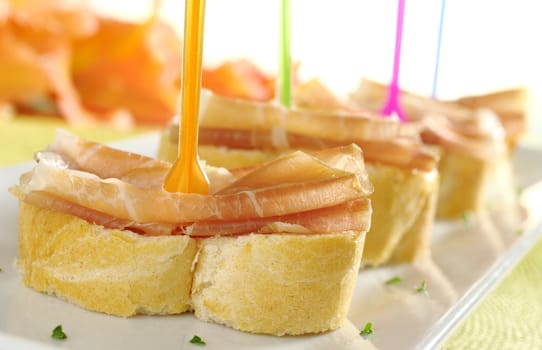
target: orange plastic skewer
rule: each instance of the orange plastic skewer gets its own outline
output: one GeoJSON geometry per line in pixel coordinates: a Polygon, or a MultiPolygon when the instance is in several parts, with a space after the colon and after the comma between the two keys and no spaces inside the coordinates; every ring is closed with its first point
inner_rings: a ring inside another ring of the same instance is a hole
{"type": "Polygon", "coordinates": [[[198,159],[198,127],[202,64],[203,29],[205,6],[205,0],[186,0],[185,11],[184,42],[182,70],[181,95],[181,105],[178,158],[172,167],[164,183],[164,188],[170,192],[178,192],[208,194],[209,181],[198,159]]]}

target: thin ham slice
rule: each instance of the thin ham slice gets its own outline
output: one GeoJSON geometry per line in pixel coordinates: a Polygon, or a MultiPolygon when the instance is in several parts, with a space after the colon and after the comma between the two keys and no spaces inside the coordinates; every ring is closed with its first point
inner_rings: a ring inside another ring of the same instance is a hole
{"type": "Polygon", "coordinates": [[[143,235],[155,236],[183,234],[198,237],[205,237],[217,235],[238,235],[250,233],[297,233],[301,234],[314,233],[340,232],[353,229],[365,231],[369,231],[371,211],[369,199],[363,198],[354,200],[331,207],[318,209],[310,211],[266,218],[242,220],[223,220],[203,221],[192,223],[181,222],[173,224],[155,222],[149,223],[143,223],[117,218],[110,215],[69,202],[44,192],[37,191],[29,194],[24,200],[28,203],[48,209],[74,215],[91,223],[112,229],[130,230],[143,235]]]}
{"type": "Polygon", "coordinates": [[[149,158],[112,149],[106,146],[91,143],[59,132],[56,139],[42,155],[34,169],[21,177],[18,191],[27,202],[65,212],[107,227],[125,228],[148,234],[165,234],[178,233],[205,236],[211,234],[241,234],[260,230],[278,222],[303,227],[309,232],[328,230],[367,230],[370,220],[370,205],[366,197],[373,191],[364,167],[361,150],[355,144],[324,151],[321,158],[298,151],[276,159],[237,176],[227,171],[214,173],[214,181],[221,182],[220,189],[209,195],[166,192],[161,186],[170,164],[149,158]]]}

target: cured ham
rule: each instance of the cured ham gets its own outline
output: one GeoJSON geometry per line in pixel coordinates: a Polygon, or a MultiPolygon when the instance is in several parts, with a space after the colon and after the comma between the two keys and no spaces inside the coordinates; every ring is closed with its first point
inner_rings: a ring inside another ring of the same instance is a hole
{"type": "Polygon", "coordinates": [[[331,207],[318,209],[312,211],[296,213],[287,215],[244,220],[213,220],[174,224],[157,222],[143,223],[122,219],[75,204],[44,192],[32,192],[25,198],[25,202],[57,211],[77,216],[91,223],[111,229],[126,229],[140,234],[152,236],[175,235],[183,234],[198,237],[206,237],[220,235],[225,236],[252,233],[294,233],[303,234],[314,233],[343,232],[354,228],[368,230],[370,226],[370,201],[365,198],[354,200],[331,207]]]}
{"type": "MultiPolygon", "coordinates": [[[[224,146],[234,149],[267,149],[271,150],[302,149],[308,152],[342,145],[344,142],[291,133],[284,133],[284,144],[278,144],[275,140],[275,133],[272,129],[268,131],[239,129],[225,129],[201,128],[199,142],[203,145],[224,146]],[[289,147],[284,147],[286,143],[289,147]]],[[[359,139],[350,140],[364,149],[364,159],[371,163],[379,163],[407,168],[411,168],[429,171],[435,167],[435,157],[431,153],[422,151],[418,144],[411,140],[399,138],[395,140],[381,141],[374,141],[359,139]]],[[[171,141],[176,144],[178,137],[172,134],[171,141]]]]}
{"type": "Polygon", "coordinates": [[[53,143],[42,153],[38,154],[38,163],[32,171],[23,175],[17,190],[23,200],[35,205],[50,208],[80,217],[106,227],[131,229],[137,232],[155,235],[164,234],[187,234],[201,236],[216,234],[241,234],[260,231],[277,223],[284,224],[276,226],[286,232],[290,230],[306,232],[321,232],[368,229],[370,220],[371,208],[367,197],[373,192],[365,170],[361,150],[355,144],[324,151],[321,158],[299,151],[291,153],[237,175],[224,170],[212,173],[211,182],[220,182],[211,195],[205,195],[167,192],[162,187],[163,180],[169,168],[167,163],[113,149],[107,146],[85,141],[60,132],[53,143]]]}
{"type": "MultiPolygon", "coordinates": [[[[441,147],[447,151],[455,152],[481,159],[492,159],[500,155],[503,151],[502,142],[505,138],[505,130],[501,123],[503,119],[487,108],[483,109],[469,109],[459,104],[446,101],[439,101],[402,91],[401,96],[402,104],[411,120],[419,124],[421,138],[424,143],[441,147]]],[[[351,101],[359,107],[368,110],[378,110],[385,99],[386,93],[386,86],[369,80],[363,80],[357,90],[352,93],[351,101]]]]}
{"type": "Polygon", "coordinates": [[[288,132],[303,134],[345,142],[357,138],[376,140],[383,140],[401,136],[413,136],[417,134],[416,126],[402,126],[393,120],[383,120],[379,123],[374,123],[370,113],[343,113],[320,111],[314,111],[294,109],[287,109],[272,103],[262,103],[228,98],[212,94],[208,91],[203,91],[200,126],[216,128],[231,128],[237,126],[246,129],[261,130],[282,129],[288,132]]]}
{"type": "MultiPolygon", "coordinates": [[[[330,111],[286,109],[274,104],[230,99],[205,92],[200,125],[199,141],[201,145],[223,146],[234,149],[281,150],[301,149],[307,152],[354,143],[363,149],[365,161],[372,163],[378,163],[410,169],[429,171],[435,168],[437,156],[422,145],[419,136],[422,124],[416,123],[403,124],[391,119],[382,119],[368,113],[354,113],[330,111]]],[[[170,144],[176,144],[178,139],[178,125],[172,125],[169,134],[170,144]]]]}
{"type": "MultiPolygon", "coordinates": [[[[438,150],[424,144],[419,136],[424,124],[418,122],[402,123],[392,118],[385,119],[374,113],[358,110],[353,111],[333,96],[324,98],[329,92],[317,84],[309,86],[307,90],[298,88],[294,104],[307,107],[286,109],[276,104],[229,99],[208,93],[202,105],[202,113],[200,117],[200,156],[211,164],[218,164],[230,168],[235,177],[250,176],[257,173],[258,164],[275,156],[297,149],[322,160],[327,147],[355,144],[362,149],[370,181],[374,186],[374,192],[371,196],[372,209],[371,224],[372,228],[365,241],[364,260],[367,264],[375,266],[391,262],[409,262],[429,253],[430,232],[434,218],[439,181],[439,174],[437,170],[438,150]],[[317,94],[309,96],[300,105],[298,98],[311,89],[318,89],[317,94]],[[324,104],[317,107],[308,108],[315,101],[324,104]]],[[[178,124],[162,135],[160,156],[171,161],[177,145],[178,124]]]]}

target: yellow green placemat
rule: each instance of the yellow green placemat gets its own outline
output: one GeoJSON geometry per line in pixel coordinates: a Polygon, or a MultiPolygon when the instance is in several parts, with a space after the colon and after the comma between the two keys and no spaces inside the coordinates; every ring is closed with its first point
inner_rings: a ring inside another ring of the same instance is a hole
{"type": "Polygon", "coordinates": [[[444,345],[442,349],[466,349],[524,350],[531,350],[542,349],[542,240],[539,240],[526,256],[480,304],[458,328],[444,345]]]}
{"type": "Polygon", "coordinates": [[[111,127],[100,126],[84,127],[70,127],[64,121],[55,118],[41,117],[17,117],[12,120],[0,120],[0,166],[7,166],[26,161],[31,160],[35,152],[41,150],[51,142],[57,128],[63,128],[77,135],[99,142],[106,142],[134,136],[143,133],[157,129],[139,127],[128,130],[122,130],[111,127]]]}

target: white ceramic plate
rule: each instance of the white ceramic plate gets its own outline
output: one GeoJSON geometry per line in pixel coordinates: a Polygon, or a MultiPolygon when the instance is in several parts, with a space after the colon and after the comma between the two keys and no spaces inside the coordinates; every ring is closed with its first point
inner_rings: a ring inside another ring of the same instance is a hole
{"type": "MultiPolygon", "coordinates": [[[[463,222],[436,224],[433,244],[433,260],[421,261],[415,264],[362,270],[359,276],[347,323],[339,330],[321,335],[294,337],[277,337],[247,334],[224,327],[199,321],[190,314],[162,317],[138,317],[124,319],[87,311],[61,300],[34,291],[23,286],[14,267],[17,251],[17,200],[5,190],[16,183],[20,174],[33,166],[32,162],[19,165],[0,169],[0,253],[0,336],[0,350],[15,349],[29,349],[33,350],[57,348],[82,349],[195,349],[200,348],[188,342],[196,334],[208,343],[206,349],[343,349],[404,349],[436,346],[501,277],[506,270],[528,250],[541,230],[532,229],[518,239],[502,242],[501,234],[488,216],[469,224],[463,222]],[[63,341],[55,340],[50,337],[52,329],[60,323],[69,338],[63,341]],[[373,323],[374,334],[367,341],[358,334],[367,321],[373,323]],[[401,276],[402,282],[398,285],[386,285],[385,281],[394,276],[401,276]],[[426,281],[427,294],[414,291],[422,281],[426,281]],[[472,249],[476,249],[476,254],[468,254],[472,249]],[[501,240],[501,244],[495,244],[495,240],[501,240]]],[[[533,186],[542,176],[542,169],[533,169],[542,152],[521,149],[516,158],[519,184],[530,189],[523,196],[527,204],[542,193],[542,186],[533,186]]],[[[152,134],[115,144],[114,146],[142,154],[155,155],[159,135],[152,134]]],[[[542,217],[539,213],[531,213],[531,217],[542,217]]],[[[533,228],[538,220],[533,220],[533,228]]]]}

